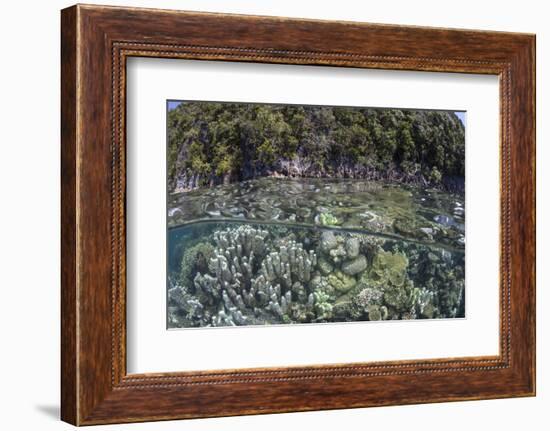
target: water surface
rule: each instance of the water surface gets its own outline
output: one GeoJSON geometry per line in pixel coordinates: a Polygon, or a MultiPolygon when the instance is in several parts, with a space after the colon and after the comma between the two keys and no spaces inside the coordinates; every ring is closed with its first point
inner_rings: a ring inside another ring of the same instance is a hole
{"type": "Polygon", "coordinates": [[[465,240],[464,231],[464,195],[426,188],[403,185],[394,185],[371,181],[356,180],[303,179],[262,178],[254,180],[170,195],[168,205],[168,226],[173,227],[199,220],[235,220],[306,225],[321,225],[353,229],[362,229],[368,232],[394,234],[406,239],[419,239],[424,241],[448,244],[463,248],[465,240]]]}

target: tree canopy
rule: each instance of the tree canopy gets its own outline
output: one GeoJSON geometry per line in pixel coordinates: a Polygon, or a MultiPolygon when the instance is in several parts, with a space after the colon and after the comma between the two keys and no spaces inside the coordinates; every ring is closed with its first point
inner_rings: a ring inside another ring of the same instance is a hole
{"type": "Polygon", "coordinates": [[[463,124],[453,112],[440,111],[368,108],[204,102],[183,102],[168,113],[168,180],[171,191],[179,187],[195,187],[248,179],[260,176],[278,174],[289,176],[381,178],[420,178],[438,185],[447,177],[464,177],[465,137],[463,124]]]}

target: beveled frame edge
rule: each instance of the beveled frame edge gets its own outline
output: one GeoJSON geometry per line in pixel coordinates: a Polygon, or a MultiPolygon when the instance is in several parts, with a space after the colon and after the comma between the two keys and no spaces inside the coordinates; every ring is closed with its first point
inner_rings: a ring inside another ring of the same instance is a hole
{"type": "Polygon", "coordinates": [[[370,406],[535,395],[535,300],[534,77],[535,38],[531,35],[274,18],[78,5],[62,11],[62,389],[61,418],[75,425],[370,406]],[[301,64],[495,74],[500,76],[501,104],[501,355],[483,358],[445,358],[437,360],[176,373],[162,374],[125,375],[125,63],[132,56],[301,64]],[[323,35],[338,34],[336,40],[323,35]]]}

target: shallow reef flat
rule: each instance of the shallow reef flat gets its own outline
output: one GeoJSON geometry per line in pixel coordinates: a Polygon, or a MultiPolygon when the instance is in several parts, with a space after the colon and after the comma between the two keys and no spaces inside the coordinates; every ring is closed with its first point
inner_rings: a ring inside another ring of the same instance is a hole
{"type": "MultiPolygon", "coordinates": [[[[175,222],[168,231],[168,328],[212,327],[225,326],[343,322],[465,317],[464,250],[460,242],[456,247],[453,241],[436,242],[434,236],[411,239],[346,228],[343,213],[331,210],[330,215],[342,224],[312,219],[302,225],[233,219],[222,221],[201,221],[177,226],[175,222]]],[[[296,192],[296,198],[290,205],[310,199],[296,192]]],[[[371,204],[384,205],[382,200],[371,204]]]]}
{"type": "Polygon", "coordinates": [[[257,179],[170,195],[168,202],[168,227],[176,227],[193,221],[206,220],[234,220],[292,225],[322,226],[394,235],[405,240],[418,240],[426,243],[441,244],[463,249],[465,242],[465,220],[464,193],[453,193],[417,186],[353,179],[299,178],[294,179],[266,177],[257,179]]]}

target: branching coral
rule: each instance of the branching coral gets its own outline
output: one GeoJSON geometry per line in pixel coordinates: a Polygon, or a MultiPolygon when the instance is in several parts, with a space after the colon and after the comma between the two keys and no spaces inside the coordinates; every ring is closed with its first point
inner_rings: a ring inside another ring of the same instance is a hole
{"type": "Polygon", "coordinates": [[[202,313],[208,321],[203,322],[203,326],[238,325],[271,322],[286,322],[311,319],[316,297],[307,289],[318,260],[315,252],[305,250],[302,244],[292,239],[280,240],[275,243],[268,237],[268,232],[245,224],[235,229],[231,228],[215,232],[213,236],[216,245],[209,263],[207,273],[197,272],[193,281],[195,292],[201,303],[207,305],[208,313],[202,313]]]}
{"type": "Polygon", "coordinates": [[[321,290],[313,292],[315,306],[315,310],[317,314],[317,318],[320,320],[328,320],[332,315],[333,306],[330,302],[330,298],[328,294],[327,294],[321,290]]]}
{"type": "Polygon", "coordinates": [[[320,234],[305,234],[283,227],[266,229],[252,225],[242,225],[215,230],[201,242],[190,247],[185,251],[179,276],[174,278],[168,292],[169,327],[255,325],[263,324],[454,317],[463,314],[464,287],[463,261],[447,252],[424,245],[402,243],[387,239],[335,230],[325,230],[320,234]]]}

